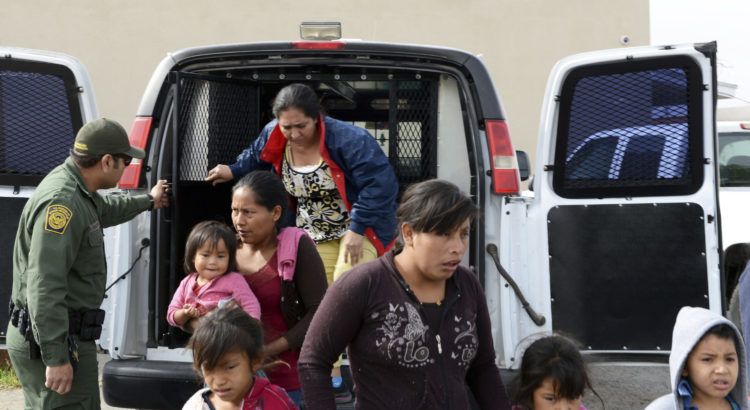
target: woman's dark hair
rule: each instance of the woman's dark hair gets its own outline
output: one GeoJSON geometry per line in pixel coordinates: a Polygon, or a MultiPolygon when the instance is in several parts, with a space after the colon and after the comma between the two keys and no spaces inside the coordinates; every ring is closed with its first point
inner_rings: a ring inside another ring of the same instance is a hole
{"type": "MultiPolygon", "coordinates": [[[[450,182],[437,179],[433,179],[411,185],[403,195],[396,214],[399,227],[405,224],[409,224],[415,232],[421,232],[443,234],[449,233],[459,228],[464,221],[473,219],[478,213],[478,209],[469,196],[460,191],[458,187],[450,182]]],[[[400,238],[400,228],[397,248],[403,247],[403,238],[400,238]]]]}
{"type": "Polygon", "coordinates": [[[321,110],[320,103],[317,95],[314,90],[305,84],[297,83],[293,83],[281,89],[276,96],[273,103],[272,108],[273,115],[278,118],[281,113],[291,108],[295,108],[303,112],[306,116],[318,120],[321,110]]]}
{"type": "Polygon", "coordinates": [[[514,382],[513,403],[528,409],[533,408],[533,393],[543,382],[547,378],[551,378],[556,396],[573,400],[582,396],[586,388],[590,389],[595,395],[599,397],[590,384],[586,366],[577,346],[572,341],[562,336],[554,335],[538,339],[529,345],[523,354],[520,371],[514,382]]]}
{"type": "Polygon", "coordinates": [[[281,209],[281,214],[279,219],[276,224],[277,230],[284,219],[289,201],[287,192],[281,179],[275,174],[269,171],[263,171],[257,170],[249,173],[236,182],[232,189],[233,196],[240,189],[245,188],[252,192],[255,202],[265,208],[269,211],[273,211],[274,207],[279,206],[281,209]]]}
{"type": "Polygon", "coordinates": [[[189,235],[185,247],[185,254],[184,267],[187,274],[197,271],[194,264],[195,256],[199,248],[208,242],[211,250],[215,249],[221,240],[223,240],[228,252],[228,272],[236,270],[235,265],[235,259],[237,247],[237,239],[230,227],[223,223],[218,221],[203,221],[194,226],[189,235]]]}
{"type": "Polygon", "coordinates": [[[216,309],[201,319],[195,331],[187,344],[193,351],[193,366],[198,373],[202,375],[202,369],[214,369],[218,364],[222,356],[229,352],[239,351],[246,354],[251,363],[256,361],[260,362],[263,358],[263,330],[260,322],[250,316],[233,301],[216,309]]]}

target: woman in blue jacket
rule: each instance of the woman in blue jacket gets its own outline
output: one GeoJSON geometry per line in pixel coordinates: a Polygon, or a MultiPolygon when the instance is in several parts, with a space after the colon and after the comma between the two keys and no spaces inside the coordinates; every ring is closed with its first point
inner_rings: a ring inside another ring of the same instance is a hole
{"type": "Polygon", "coordinates": [[[273,169],[282,179],[288,193],[296,199],[296,225],[305,230],[315,241],[325,265],[329,283],[356,264],[382,255],[390,246],[395,234],[395,214],[398,183],[387,158],[373,137],[364,129],[323,115],[316,93],[308,86],[301,84],[291,84],[280,90],[275,99],[272,109],[276,119],[267,124],[256,140],[238,156],[237,161],[231,165],[218,165],[209,171],[206,180],[215,184],[241,177],[255,169],[273,169]]]}

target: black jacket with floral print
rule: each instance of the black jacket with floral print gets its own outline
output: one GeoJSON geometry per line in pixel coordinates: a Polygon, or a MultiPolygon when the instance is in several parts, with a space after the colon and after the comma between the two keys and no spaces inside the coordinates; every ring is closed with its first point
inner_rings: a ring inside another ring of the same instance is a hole
{"type": "Polygon", "coordinates": [[[395,267],[391,251],[377,260],[355,267],[329,288],[309,328],[298,365],[306,406],[310,409],[336,409],[330,381],[330,370],[337,357],[347,346],[357,394],[357,408],[362,409],[402,408],[407,409],[470,409],[467,384],[482,409],[510,409],[510,405],[495,362],[490,321],[485,298],[478,280],[468,269],[459,266],[446,284],[446,292],[438,329],[430,328],[424,309],[395,267]]]}

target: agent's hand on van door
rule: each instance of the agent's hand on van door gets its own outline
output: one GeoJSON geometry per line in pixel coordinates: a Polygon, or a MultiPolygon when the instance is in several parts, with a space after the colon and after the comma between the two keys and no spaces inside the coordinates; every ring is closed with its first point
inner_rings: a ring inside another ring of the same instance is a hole
{"type": "Polygon", "coordinates": [[[212,185],[225,182],[230,181],[234,178],[230,168],[226,165],[220,164],[215,167],[209,171],[205,181],[212,182],[212,185]]]}
{"type": "Polygon", "coordinates": [[[158,209],[163,208],[169,206],[169,197],[171,190],[171,184],[168,183],[167,180],[160,180],[151,188],[150,194],[153,198],[154,204],[153,209],[158,209]]]}
{"type": "Polygon", "coordinates": [[[57,366],[47,366],[45,373],[45,387],[62,395],[66,394],[71,390],[74,374],[72,365],[69,363],[57,366]]]}
{"type": "Polygon", "coordinates": [[[348,230],[345,234],[341,241],[341,246],[343,246],[345,250],[344,257],[344,262],[348,263],[352,266],[356,265],[362,257],[364,236],[350,230],[348,230]]]}

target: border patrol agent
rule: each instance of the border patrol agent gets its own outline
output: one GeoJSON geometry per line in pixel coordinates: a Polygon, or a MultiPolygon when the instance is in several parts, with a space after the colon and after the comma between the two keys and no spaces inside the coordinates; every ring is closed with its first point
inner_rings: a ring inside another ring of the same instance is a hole
{"type": "Polygon", "coordinates": [[[117,195],[100,196],[96,190],[115,187],[132,158],[144,159],[145,151],[130,146],[126,132],[120,124],[108,119],[97,119],[86,124],[79,131],[69,158],[45,177],[26,204],[20,219],[13,252],[13,279],[10,316],[6,341],[11,362],[22,384],[27,409],[77,408],[100,409],[100,399],[95,341],[100,336],[104,313],[99,307],[103,299],[106,279],[106,267],[103,229],[128,221],[143,211],[168,206],[168,185],[165,180],[158,181],[149,194],[133,196],[117,195]]]}

